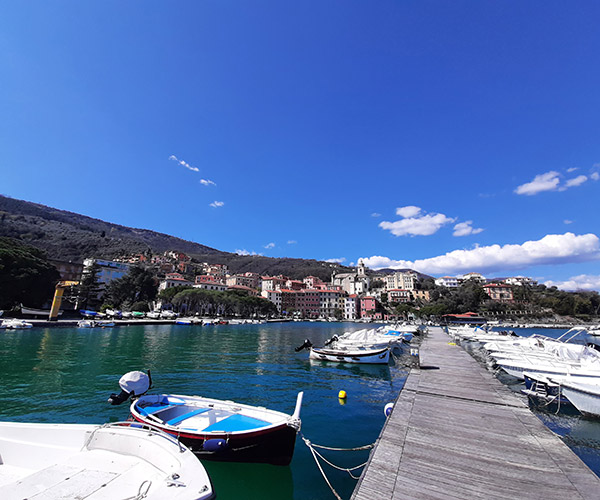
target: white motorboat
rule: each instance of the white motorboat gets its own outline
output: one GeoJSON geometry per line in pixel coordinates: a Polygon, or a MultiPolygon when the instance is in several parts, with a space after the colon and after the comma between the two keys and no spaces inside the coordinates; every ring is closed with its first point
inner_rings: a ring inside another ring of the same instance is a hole
{"type": "Polygon", "coordinates": [[[33,324],[20,319],[8,319],[1,321],[0,328],[9,329],[27,329],[32,328],[33,324]]]}
{"type": "Polygon", "coordinates": [[[596,417],[600,417],[600,377],[595,382],[589,381],[584,382],[570,377],[564,377],[553,381],[558,384],[560,393],[570,401],[582,414],[596,417]]]}
{"type": "Polygon", "coordinates": [[[160,319],[161,315],[160,311],[152,311],[147,313],[146,312],[146,317],[150,319],[160,319]]]}
{"type": "Polygon", "coordinates": [[[79,322],[78,320],[77,327],[80,328],[92,328],[96,327],[96,321],[92,320],[80,320],[79,322]]]}
{"type": "Polygon", "coordinates": [[[310,347],[309,359],[315,360],[347,363],[368,364],[388,364],[390,355],[390,347],[372,349],[366,348],[332,349],[310,347]]]}
{"type": "Polygon", "coordinates": [[[0,422],[0,496],[3,500],[44,499],[79,499],[92,500],[133,499],[160,500],[166,499],[187,500],[206,500],[215,498],[213,488],[205,469],[193,453],[174,438],[156,429],[129,422],[102,425],[0,422]]]}

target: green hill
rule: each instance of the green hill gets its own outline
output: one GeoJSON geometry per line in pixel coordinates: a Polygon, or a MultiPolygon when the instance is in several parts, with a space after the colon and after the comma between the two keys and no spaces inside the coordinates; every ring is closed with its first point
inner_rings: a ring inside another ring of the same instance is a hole
{"type": "Polygon", "coordinates": [[[157,254],[172,250],[182,252],[190,256],[197,262],[204,262],[227,265],[232,273],[255,272],[264,275],[284,274],[292,278],[302,278],[309,275],[317,276],[324,280],[329,280],[333,271],[340,272],[348,268],[336,264],[313,260],[290,258],[272,258],[261,256],[247,256],[221,251],[204,245],[150,230],[133,228],[107,222],[86,216],[0,195],[0,235],[14,238],[46,252],[50,259],[79,262],[88,257],[111,259],[126,255],[150,252],[157,254]]]}

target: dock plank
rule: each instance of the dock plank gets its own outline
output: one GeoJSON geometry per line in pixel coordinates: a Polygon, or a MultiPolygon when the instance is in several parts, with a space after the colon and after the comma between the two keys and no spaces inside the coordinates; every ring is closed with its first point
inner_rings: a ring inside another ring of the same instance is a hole
{"type": "Polygon", "coordinates": [[[397,399],[364,471],[352,495],[352,500],[388,499],[393,500],[414,499],[425,500],[452,499],[542,499],[547,500],[596,499],[600,497],[600,479],[554,434],[535,416],[523,402],[459,346],[453,345],[440,328],[432,328],[420,348],[421,368],[411,370],[404,387],[397,399]]]}

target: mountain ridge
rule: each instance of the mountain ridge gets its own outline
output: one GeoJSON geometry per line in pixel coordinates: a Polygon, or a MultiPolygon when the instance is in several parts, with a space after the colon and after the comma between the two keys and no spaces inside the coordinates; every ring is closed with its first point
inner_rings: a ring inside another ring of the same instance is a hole
{"type": "Polygon", "coordinates": [[[88,257],[112,259],[127,255],[147,252],[160,253],[172,250],[187,254],[198,262],[207,262],[213,264],[226,264],[232,273],[255,272],[274,275],[283,274],[293,278],[301,278],[312,275],[328,281],[332,272],[343,272],[351,269],[334,263],[328,263],[311,259],[283,258],[243,255],[221,251],[208,246],[152,230],[128,227],[72,212],[51,207],[36,203],[0,195],[0,235],[15,238],[46,252],[50,259],[77,262],[81,262],[88,257]]]}

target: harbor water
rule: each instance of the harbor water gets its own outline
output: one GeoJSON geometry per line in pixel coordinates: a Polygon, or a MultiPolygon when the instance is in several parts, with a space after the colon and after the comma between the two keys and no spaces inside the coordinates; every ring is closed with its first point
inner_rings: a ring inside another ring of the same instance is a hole
{"type": "MultiPolygon", "coordinates": [[[[103,329],[51,328],[34,328],[27,330],[0,331],[0,420],[28,422],[101,423],[127,419],[129,405],[111,406],[106,401],[111,392],[119,392],[118,380],[125,372],[151,369],[154,387],[151,392],[199,395],[270,408],[292,414],[298,391],[305,391],[302,412],[302,434],[313,443],[334,447],[349,448],[374,443],[385,421],[384,406],[399,394],[408,371],[401,366],[363,366],[309,361],[307,351],[296,353],[294,347],[301,345],[306,337],[318,346],[333,335],[364,328],[361,324],[345,323],[297,322],[249,325],[185,326],[174,325],[130,326],[103,329]],[[347,391],[347,400],[338,400],[339,390],[347,391]]],[[[204,462],[219,499],[323,499],[334,498],[322,477],[307,446],[298,436],[294,457],[289,467],[255,464],[204,462]]],[[[326,474],[342,498],[349,498],[357,482],[347,473],[322,464],[326,474]]],[[[366,462],[369,452],[321,451],[326,458],[337,465],[347,468],[366,462]]]]}

